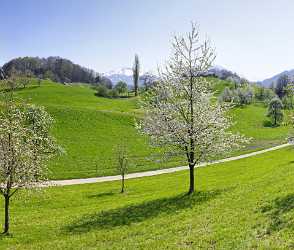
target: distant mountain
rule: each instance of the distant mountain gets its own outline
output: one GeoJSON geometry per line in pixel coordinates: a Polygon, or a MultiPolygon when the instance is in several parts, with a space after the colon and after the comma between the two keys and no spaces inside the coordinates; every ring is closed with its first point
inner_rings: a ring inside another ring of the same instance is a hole
{"type": "Polygon", "coordinates": [[[276,84],[277,81],[280,76],[285,75],[289,76],[290,79],[293,79],[294,77],[294,69],[290,70],[287,70],[275,75],[272,77],[264,80],[260,82],[258,83],[260,83],[264,86],[269,87],[272,83],[275,84],[276,84]]]}
{"type": "Polygon", "coordinates": [[[104,76],[111,80],[113,84],[115,84],[120,81],[122,81],[126,82],[129,86],[133,85],[133,79],[132,72],[132,68],[130,68],[124,67],[126,68],[122,68],[116,71],[114,70],[104,73],[103,76],[104,76]]]}
{"type": "MultiPolygon", "coordinates": [[[[133,75],[132,68],[126,67],[125,67],[116,71],[114,70],[107,72],[103,74],[101,74],[111,80],[113,84],[115,84],[120,81],[122,81],[126,82],[128,86],[133,86],[133,75]]],[[[148,72],[143,72],[145,73],[141,73],[140,77],[139,82],[140,85],[144,85],[144,81],[148,78],[148,79],[153,81],[157,79],[158,79],[158,77],[152,73],[148,72]]]]}
{"type": "MultiPolygon", "coordinates": [[[[223,67],[219,66],[212,66],[208,71],[203,73],[202,75],[205,76],[212,76],[216,77],[220,79],[227,80],[238,83],[240,83],[245,79],[241,77],[237,74],[223,67]]],[[[130,86],[133,86],[133,83],[132,68],[125,67],[120,69],[116,71],[110,71],[103,74],[103,76],[104,76],[111,80],[113,84],[115,84],[119,81],[123,81],[127,83],[129,87],[130,86]]],[[[146,78],[151,79],[153,80],[151,81],[157,80],[159,77],[149,72],[144,72],[140,77],[140,86],[144,85],[144,81],[146,78]]]]}

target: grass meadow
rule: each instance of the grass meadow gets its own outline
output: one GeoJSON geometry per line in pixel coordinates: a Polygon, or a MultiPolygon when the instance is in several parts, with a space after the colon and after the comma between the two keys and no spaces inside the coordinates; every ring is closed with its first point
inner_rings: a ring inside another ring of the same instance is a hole
{"type": "Polygon", "coordinates": [[[202,168],[196,170],[196,192],[192,197],[185,196],[188,189],[188,171],[183,171],[171,174],[128,180],[126,194],[120,194],[120,181],[113,182],[49,188],[27,198],[26,194],[13,198],[11,205],[11,229],[12,235],[0,238],[0,249],[7,249],[294,249],[294,193],[293,189],[294,175],[294,150],[289,147],[278,151],[271,152],[249,158],[202,168]]]}
{"type": "MultiPolygon", "coordinates": [[[[122,98],[110,99],[95,96],[95,91],[85,84],[65,85],[43,81],[41,87],[32,84],[26,88],[17,91],[16,96],[29,102],[44,106],[49,113],[55,118],[55,124],[52,132],[67,153],[50,161],[50,178],[57,179],[79,178],[117,174],[116,169],[116,162],[114,154],[115,147],[120,143],[126,143],[131,158],[129,172],[136,172],[185,164],[181,157],[167,161],[161,157],[157,149],[151,147],[147,138],[139,134],[135,127],[135,119],[140,119],[142,112],[139,107],[137,98],[122,98]]],[[[267,125],[269,121],[266,117],[266,108],[260,104],[252,105],[232,109],[231,114],[236,125],[231,129],[254,139],[244,149],[232,153],[236,155],[276,145],[285,142],[290,127],[284,125],[274,128],[267,125]]],[[[215,85],[216,94],[230,83],[220,80],[216,80],[215,85]]]]}

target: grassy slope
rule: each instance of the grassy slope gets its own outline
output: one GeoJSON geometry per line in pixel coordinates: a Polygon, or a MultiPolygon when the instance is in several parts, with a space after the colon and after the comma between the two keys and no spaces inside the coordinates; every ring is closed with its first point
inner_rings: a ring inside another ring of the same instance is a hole
{"type": "MultiPolygon", "coordinates": [[[[123,140],[126,140],[130,154],[134,156],[147,156],[153,151],[148,145],[146,138],[139,136],[134,126],[134,117],[138,110],[136,105],[137,101],[133,98],[129,99],[114,99],[98,98],[94,95],[94,91],[86,86],[66,86],[59,84],[48,83],[40,87],[33,87],[17,92],[18,96],[36,104],[44,105],[49,112],[55,119],[56,123],[52,132],[66,151],[66,154],[51,162],[50,166],[53,178],[65,178],[85,177],[101,175],[110,175],[116,173],[112,154],[113,154],[115,146],[123,140]]],[[[139,163],[136,167],[131,166],[130,171],[135,171],[149,169],[149,164],[145,166],[139,163]]]]}
{"type": "Polygon", "coordinates": [[[127,181],[127,194],[119,194],[119,182],[51,188],[25,202],[23,198],[14,199],[12,203],[12,237],[1,237],[0,244],[1,249],[185,249],[292,249],[294,245],[294,195],[293,191],[294,173],[294,150],[290,148],[281,150],[241,160],[200,169],[196,170],[196,184],[198,193],[191,197],[184,196],[187,189],[188,172],[184,171],[172,174],[131,180],[127,181]]]}
{"type": "Polygon", "coordinates": [[[249,106],[234,108],[231,112],[233,119],[236,123],[233,128],[233,131],[242,133],[253,139],[249,146],[246,148],[259,148],[268,147],[282,143],[285,143],[289,132],[289,126],[283,125],[276,127],[272,127],[268,125],[270,122],[266,116],[267,110],[263,105],[259,104],[254,104],[249,106]]]}
{"type": "MultiPolygon", "coordinates": [[[[134,126],[134,117],[140,113],[136,98],[124,99],[114,99],[98,98],[94,95],[94,91],[88,87],[82,85],[74,86],[66,86],[48,82],[41,87],[30,87],[24,90],[18,91],[18,96],[32,102],[45,106],[48,111],[54,116],[56,122],[53,132],[59,142],[65,149],[67,153],[59,158],[51,162],[50,167],[52,171],[52,178],[61,179],[109,175],[116,174],[115,166],[115,162],[112,155],[115,147],[122,139],[126,140],[131,155],[135,157],[136,165],[131,163],[130,172],[164,167],[181,164],[180,162],[160,163],[156,164],[145,159],[155,150],[150,148],[146,138],[139,136],[134,126]]],[[[244,108],[238,108],[232,111],[236,124],[234,130],[239,131],[250,137],[256,138],[244,151],[248,151],[269,146],[275,144],[281,143],[286,136],[288,127],[270,128],[264,126],[266,109],[261,106],[250,105],[244,108]]],[[[218,93],[230,83],[216,79],[217,83],[214,90],[218,93]]]]}

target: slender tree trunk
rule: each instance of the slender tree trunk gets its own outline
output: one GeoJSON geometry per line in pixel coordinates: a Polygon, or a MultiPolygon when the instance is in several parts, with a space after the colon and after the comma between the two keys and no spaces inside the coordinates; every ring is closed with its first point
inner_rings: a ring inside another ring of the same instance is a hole
{"type": "Polygon", "coordinates": [[[9,232],[9,205],[10,199],[9,195],[5,195],[4,197],[5,201],[4,200],[5,205],[4,203],[5,209],[5,214],[4,225],[4,229],[3,233],[6,234],[10,233],[9,232]]]}
{"type": "Polygon", "coordinates": [[[193,193],[195,190],[194,175],[194,165],[189,164],[190,181],[190,185],[188,193],[189,195],[193,193]]]}
{"type": "Polygon", "coordinates": [[[122,174],[121,187],[121,193],[124,193],[125,182],[125,178],[124,174],[122,174]]]}
{"type": "Polygon", "coordinates": [[[136,82],[135,87],[135,96],[138,96],[138,87],[136,82]]]}

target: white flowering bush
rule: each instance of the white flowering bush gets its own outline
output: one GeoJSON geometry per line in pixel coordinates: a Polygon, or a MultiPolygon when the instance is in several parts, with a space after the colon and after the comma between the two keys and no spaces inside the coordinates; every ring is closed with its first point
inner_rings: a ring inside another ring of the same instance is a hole
{"type": "Polygon", "coordinates": [[[219,101],[222,102],[230,102],[235,104],[239,106],[247,105],[252,103],[254,95],[254,92],[252,88],[246,87],[239,87],[236,89],[234,89],[232,90],[227,87],[226,87],[219,97],[219,101]]]}

